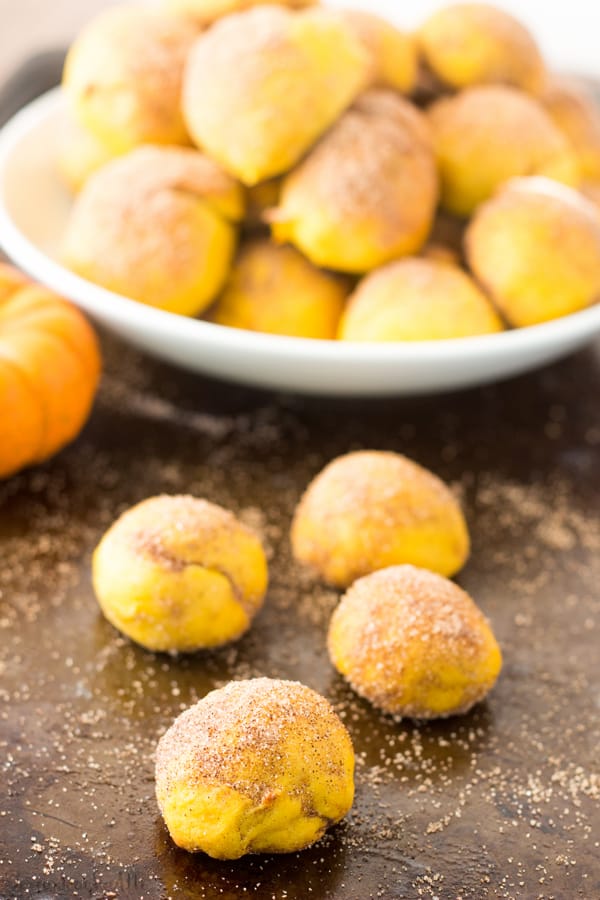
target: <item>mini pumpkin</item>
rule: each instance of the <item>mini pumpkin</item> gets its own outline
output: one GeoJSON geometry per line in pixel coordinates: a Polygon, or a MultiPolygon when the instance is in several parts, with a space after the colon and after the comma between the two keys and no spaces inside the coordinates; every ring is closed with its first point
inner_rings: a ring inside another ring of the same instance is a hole
{"type": "Polygon", "coordinates": [[[0,477],[6,477],[24,467],[47,459],[76,437],[88,417],[97,387],[101,364],[98,343],[93,330],[81,313],[68,303],[44,288],[29,281],[11,266],[0,263],[0,477]]]}

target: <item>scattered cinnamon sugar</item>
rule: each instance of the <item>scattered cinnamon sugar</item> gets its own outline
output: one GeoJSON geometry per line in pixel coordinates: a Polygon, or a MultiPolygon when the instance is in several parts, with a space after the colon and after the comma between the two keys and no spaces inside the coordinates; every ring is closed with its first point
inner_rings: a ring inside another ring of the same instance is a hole
{"type": "Polygon", "coordinates": [[[93,418],[79,441],[52,461],[0,484],[0,747],[4,791],[0,803],[0,895],[10,900],[36,896],[152,900],[253,896],[260,900],[328,897],[349,900],[462,897],[468,900],[593,897],[598,855],[599,723],[597,708],[600,532],[593,492],[597,467],[595,359],[591,352],[519,382],[440,400],[324,404],[232,392],[201,379],[191,380],[111,342],[105,346],[108,370],[93,418]],[[464,717],[415,726],[377,713],[337,676],[327,661],[324,635],[340,594],[324,587],[292,561],[288,541],[290,518],[303,489],[327,461],[344,452],[368,446],[392,449],[419,460],[461,491],[475,547],[459,579],[492,622],[505,654],[505,670],[489,700],[464,717]],[[349,818],[303,854],[222,866],[175,851],[160,823],[154,797],[153,756],[157,741],[179,713],[228,681],[264,676],[302,681],[329,699],[347,727],[357,750],[357,797],[349,818]],[[123,509],[159,492],[195,494],[230,508],[259,533],[271,556],[271,585],[265,606],[248,635],[237,646],[180,660],[149,654],[120,637],[100,618],[89,581],[89,558],[102,533],[123,509]],[[541,440],[546,422],[562,422],[561,438],[541,440]]]}
{"type": "MultiPolygon", "coordinates": [[[[317,747],[325,741],[330,755],[320,761],[326,768],[320,772],[321,777],[327,772],[334,789],[344,770],[344,754],[348,752],[348,736],[327,700],[302,684],[278,679],[257,678],[231,682],[221,689],[213,692],[179,716],[159,741],[156,756],[156,777],[158,796],[167,797],[173,785],[217,784],[231,787],[259,805],[269,793],[272,778],[276,782],[291,740],[304,749],[303,758],[308,766],[314,747],[318,759],[324,754],[317,747]]],[[[307,773],[299,770],[294,789],[301,797],[304,814],[314,813],[314,799],[307,773]]]]}

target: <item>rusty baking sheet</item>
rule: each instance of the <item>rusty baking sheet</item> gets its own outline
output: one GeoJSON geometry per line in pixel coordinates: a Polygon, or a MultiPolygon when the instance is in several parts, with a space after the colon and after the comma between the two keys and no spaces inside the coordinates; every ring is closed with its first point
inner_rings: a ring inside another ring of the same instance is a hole
{"type": "Polygon", "coordinates": [[[80,439],[52,462],[0,483],[0,741],[3,771],[0,801],[0,898],[118,898],[122,900],[192,900],[344,898],[348,900],[419,898],[600,898],[599,816],[600,440],[600,345],[538,373],[496,386],[435,398],[351,402],[277,397],[193,377],[147,359],[107,337],[105,376],[93,416],[80,439]],[[330,458],[354,448],[392,449],[408,454],[452,483],[462,494],[473,540],[473,556],[458,579],[491,618],[505,654],[505,669],[490,699],[466,717],[426,725],[396,724],[356,698],[326,660],[325,631],[338,594],[309,579],[290,559],[287,531],[294,506],[309,478],[330,458]],[[358,756],[356,804],[350,817],[303,854],[222,863],[180,851],[170,843],[153,797],[153,751],[158,737],[182,709],[225,681],[259,674],[302,680],[331,699],[350,729],[358,756]],[[232,508],[261,533],[269,550],[272,583],[266,605],[249,634],[235,646],[182,659],[150,654],[121,638],[100,615],[90,586],[89,557],[104,529],[127,506],[158,492],[191,492],[232,508]]]}

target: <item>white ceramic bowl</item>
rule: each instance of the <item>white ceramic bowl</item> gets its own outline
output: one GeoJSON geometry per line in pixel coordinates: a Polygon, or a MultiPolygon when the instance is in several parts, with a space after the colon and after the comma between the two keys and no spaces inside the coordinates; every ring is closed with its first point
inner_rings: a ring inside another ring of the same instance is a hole
{"type": "Polygon", "coordinates": [[[154,309],[105,290],[74,275],[58,263],[58,251],[71,200],[58,175],[54,163],[57,140],[64,122],[65,102],[59,88],[42,97],[21,111],[0,133],[0,241],[7,254],[25,271],[57,292],[71,299],[100,323],[136,346],[184,368],[247,384],[305,393],[333,395],[409,395],[441,392],[462,387],[480,385],[530,370],[570,353],[600,333],[600,305],[550,323],[494,335],[443,341],[396,344],[359,344],[278,337],[232,329],[154,309]]]}

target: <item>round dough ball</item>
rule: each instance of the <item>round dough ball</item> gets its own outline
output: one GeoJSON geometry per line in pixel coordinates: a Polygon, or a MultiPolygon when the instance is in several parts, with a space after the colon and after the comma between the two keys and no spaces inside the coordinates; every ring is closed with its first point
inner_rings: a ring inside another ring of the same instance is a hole
{"type": "Polygon", "coordinates": [[[243,247],[224,290],[211,314],[212,321],[222,325],[266,333],[318,339],[335,339],[348,289],[340,278],[320,270],[314,266],[292,247],[276,245],[267,239],[252,242],[243,247]]]}
{"type": "Polygon", "coordinates": [[[316,265],[351,273],[366,272],[393,259],[418,252],[430,232],[438,197],[438,178],[426,120],[414,106],[390,91],[369,91],[360,97],[351,109],[345,113],[297,167],[284,180],[280,205],[271,215],[275,240],[292,242],[316,265]]]}
{"type": "Polygon", "coordinates": [[[95,592],[104,615],[122,633],[151,651],[188,652],[219,646],[238,639],[245,633],[262,605],[268,582],[267,564],[260,540],[230,512],[207,501],[189,496],[162,495],[144,501],[125,512],[104,535],[93,556],[93,581],[95,592]]]}
{"type": "Polygon", "coordinates": [[[56,161],[59,173],[67,186],[73,193],[78,193],[91,175],[112,160],[116,154],[93,134],[87,129],[78,124],[74,117],[69,115],[58,138],[59,143],[56,161]]]}
{"type": "Polygon", "coordinates": [[[596,101],[582,83],[565,78],[554,77],[549,83],[540,99],[545,109],[573,147],[576,154],[582,177],[587,180],[600,180],[600,110],[596,101]]]}
{"type": "Polygon", "coordinates": [[[348,732],[329,703],[310,688],[296,682],[260,678],[229,683],[225,688],[211,692],[204,699],[180,715],[159,742],[156,759],[156,794],[161,811],[174,843],[189,851],[201,851],[216,859],[236,859],[248,853],[278,853],[299,851],[318,840],[327,828],[344,818],[353,804],[354,751],[348,732]]]}
{"type": "Polygon", "coordinates": [[[333,586],[346,587],[359,577],[394,564],[411,563],[448,575],[456,573],[464,564],[469,554],[469,538],[466,524],[459,505],[449,488],[434,474],[403,456],[392,452],[362,451],[340,456],[324,468],[309,485],[295,512],[291,532],[292,550],[297,560],[308,565],[333,586]]]}
{"type": "Polygon", "coordinates": [[[435,259],[408,258],[390,264],[373,272],[362,281],[352,296],[342,318],[339,333],[339,339],[353,341],[413,341],[457,338],[502,331],[502,323],[490,301],[469,276],[454,265],[435,259]]]}
{"type": "Polygon", "coordinates": [[[163,0],[163,4],[169,10],[177,14],[186,16],[193,19],[201,26],[207,26],[218,19],[231,14],[245,10],[258,5],[279,5],[292,8],[302,8],[314,5],[317,0],[163,0]]]}
{"type": "Polygon", "coordinates": [[[199,38],[190,56],[184,82],[183,109],[190,132],[195,142],[244,183],[252,185],[289,170],[351,102],[364,85],[368,71],[368,58],[359,42],[337,16],[318,9],[293,14],[282,7],[269,6],[255,8],[220,20],[199,38]]]}
{"type": "Polygon", "coordinates": [[[522,178],[509,182],[499,194],[479,209],[466,232],[466,247],[470,267],[508,321],[516,327],[534,325],[578,311],[597,301],[600,296],[600,218],[594,206],[576,191],[545,178],[522,178]]]}
{"type": "Polygon", "coordinates": [[[119,7],[104,11],[86,26],[72,45],[65,63],[63,85],[76,118],[115,154],[125,152],[143,143],[170,144],[190,144],[181,109],[181,96],[184,64],[199,30],[192,22],[151,10],[132,7],[119,7]]]}
{"type": "Polygon", "coordinates": [[[455,96],[438,100],[429,111],[429,119],[432,127],[442,186],[442,206],[451,213],[468,216],[506,181],[513,177],[534,174],[544,175],[575,186],[580,178],[576,157],[567,140],[538,102],[513,88],[501,86],[485,86],[468,89],[455,96]]]}
{"type": "Polygon", "coordinates": [[[69,220],[63,246],[64,261],[79,275],[110,290],[149,305],[184,315],[193,315],[203,311],[221,288],[229,271],[236,244],[237,230],[232,223],[242,217],[244,202],[240,186],[211,160],[195,150],[180,148],[143,147],[113,161],[91,176],[76,199],[69,220]]]}
{"type": "Polygon", "coordinates": [[[371,61],[371,76],[369,82],[370,86],[391,88],[406,94],[411,93],[416,86],[418,71],[418,58],[416,42],[414,36],[402,31],[384,19],[367,11],[358,9],[347,9],[340,11],[341,17],[362,44],[371,61]]]}
{"type": "Polygon", "coordinates": [[[329,653],[332,663],[358,693],[382,710],[395,716],[428,719],[466,713],[473,705],[482,700],[495,684],[502,665],[501,652],[488,622],[469,596],[455,584],[434,573],[408,565],[384,569],[356,581],[342,599],[332,616],[328,638],[329,653]]]}
{"type": "Polygon", "coordinates": [[[537,92],[542,86],[545,75],[544,63],[535,40],[525,26],[505,11],[483,3],[458,3],[445,6],[433,14],[420,29],[421,49],[426,63],[435,75],[450,87],[458,89],[480,84],[501,83],[513,85],[529,92],[537,92]]]}

